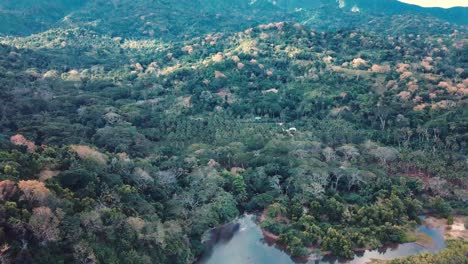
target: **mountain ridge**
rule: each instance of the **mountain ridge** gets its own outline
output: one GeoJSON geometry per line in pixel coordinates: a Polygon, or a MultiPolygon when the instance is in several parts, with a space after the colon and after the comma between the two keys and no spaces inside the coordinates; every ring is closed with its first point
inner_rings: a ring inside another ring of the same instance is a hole
{"type": "Polygon", "coordinates": [[[367,0],[344,0],[341,9],[339,1],[327,0],[308,2],[302,0],[282,1],[261,0],[255,1],[242,0],[217,2],[197,1],[179,1],[176,5],[167,3],[161,0],[151,1],[112,1],[90,0],[84,1],[68,0],[43,2],[31,0],[18,2],[10,1],[0,5],[0,18],[4,23],[0,24],[0,32],[4,34],[25,35],[42,31],[49,28],[67,26],[71,23],[77,26],[84,26],[90,23],[96,22],[94,18],[99,17],[100,29],[122,35],[132,35],[136,37],[150,37],[155,34],[164,38],[164,34],[173,35],[170,30],[190,33],[190,26],[198,25],[208,29],[212,32],[228,30],[233,31],[240,29],[239,24],[256,25],[276,21],[291,21],[302,22],[310,20],[317,16],[324,17],[332,14],[336,17],[340,17],[343,21],[329,27],[330,22],[325,23],[316,18],[312,25],[320,29],[327,29],[365,26],[366,22],[380,19],[384,16],[411,14],[421,16],[434,16],[447,21],[466,26],[468,22],[467,16],[468,8],[459,8],[444,10],[435,8],[427,9],[402,3],[395,0],[389,0],[374,2],[367,0]],[[163,10],[167,10],[166,14],[173,14],[169,16],[154,16],[163,10]],[[144,24],[137,21],[143,16],[150,19],[144,24]],[[123,17],[123,14],[134,14],[130,17],[123,17]],[[188,21],[179,21],[182,17],[188,21]],[[34,20],[27,19],[34,16],[34,20]],[[122,31],[124,27],[129,29],[122,31]]]}

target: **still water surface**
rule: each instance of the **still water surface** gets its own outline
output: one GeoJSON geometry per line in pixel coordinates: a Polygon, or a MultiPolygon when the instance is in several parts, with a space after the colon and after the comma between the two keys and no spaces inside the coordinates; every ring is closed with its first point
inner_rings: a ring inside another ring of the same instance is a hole
{"type": "Polygon", "coordinates": [[[209,249],[202,257],[198,264],[294,264],[298,263],[317,264],[336,264],[340,263],[359,264],[366,263],[372,259],[391,259],[416,254],[425,251],[437,252],[446,247],[445,246],[442,229],[419,226],[417,230],[426,234],[432,239],[431,244],[424,246],[419,245],[416,243],[407,243],[381,249],[364,251],[356,254],[353,260],[339,260],[331,258],[326,258],[319,260],[301,261],[303,262],[293,260],[290,256],[272,243],[268,243],[264,238],[260,228],[255,221],[255,216],[251,215],[246,215],[231,223],[210,232],[209,249]]]}

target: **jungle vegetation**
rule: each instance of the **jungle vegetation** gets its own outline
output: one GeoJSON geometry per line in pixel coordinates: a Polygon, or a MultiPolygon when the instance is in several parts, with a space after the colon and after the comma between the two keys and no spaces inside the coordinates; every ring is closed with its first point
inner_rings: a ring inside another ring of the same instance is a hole
{"type": "MultiPolygon", "coordinates": [[[[353,256],[353,250],[409,241],[408,231],[420,222],[419,214],[431,214],[443,218],[467,214],[468,70],[468,30],[462,21],[446,21],[428,14],[378,14],[360,4],[363,11],[340,8],[334,0],[313,7],[272,5],[271,1],[225,1],[209,4],[205,1],[103,1],[40,1],[43,6],[32,0],[0,5],[1,32],[0,53],[0,263],[191,263],[205,250],[200,238],[206,230],[232,220],[244,212],[256,212],[265,216],[260,226],[278,237],[293,256],[304,256],[312,246],[345,258],[353,256]],[[203,8],[190,8],[194,3],[203,8]]],[[[467,254],[466,242],[456,241],[438,256],[426,254],[394,263],[441,263],[455,255],[453,263],[467,254]]]]}

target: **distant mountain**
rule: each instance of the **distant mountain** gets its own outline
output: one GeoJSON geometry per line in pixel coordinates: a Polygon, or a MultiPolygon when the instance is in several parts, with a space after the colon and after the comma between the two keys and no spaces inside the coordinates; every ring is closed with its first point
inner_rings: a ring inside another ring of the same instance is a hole
{"type": "Polygon", "coordinates": [[[27,35],[47,30],[64,17],[83,6],[89,0],[8,0],[0,1],[0,33],[16,35],[27,35]]]}
{"type": "Polygon", "coordinates": [[[356,6],[364,12],[368,12],[375,15],[393,15],[408,14],[427,15],[436,17],[452,23],[456,23],[462,25],[468,25],[468,7],[456,7],[447,9],[441,8],[426,8],[397,1],[398,0],[343,0],[349,2],[349,6],[356,6]]]}
{"type": "Polygon", "coordinates": [[[54,28],[82,27],[89,28],[99,33],[114,36],[140,38],[186,39],[197,35],[221,32],[235,32],[264,23],[283,21],[297,22],[319,30],[358,29],[393,35],[403,33],[416,32],[446,33],[468,24],[468,8],[454,8],[450,9],[434,8],[424,8],[399,2],[395,0],[319,0],[315,1],[299,0],[227,0],[219,1],[197,0],[183,0],[175,2],[166,0],[84,0],[68,0],[52,1],[24,0],[22,1],[5,1],[0,4],[0,33],[10,35],[24,36],[54,28]],[[443,22],[454,23],[448,25],[443,22]]]}
{"type": "Polygon", "coordinates": [[[322,8],[325,6],[329,6],[341,8],[346,11],[362,12],[372,15],[402,15],[406,14],[429,15],[445,20],[452,23],[456,23],[462,25],[468,25],[468,7],[456,7],[447,9],[441,8],[426,8],[401,2],[396,0],[316,0],[312,1],[304,0],[280,0],[276,1],[270,0],[266,0],[271,3],[275,2],[278,6],[292,10],[298,8],[313,9],[322,8]]]}

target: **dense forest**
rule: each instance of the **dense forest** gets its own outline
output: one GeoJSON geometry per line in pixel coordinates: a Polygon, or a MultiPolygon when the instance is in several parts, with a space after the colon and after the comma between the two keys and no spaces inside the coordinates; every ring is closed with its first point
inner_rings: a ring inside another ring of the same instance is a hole
{"type": "MultiPolygon", "coordinates": [[[[0,3],[0,201],[0,263],[193,263],[205,248],[201,238],[207,230],[228,222],[245,212],[262,213],[261,227],[275,235],[292,256],[306,256],[312,246],[348,259],[358,248],[376,248],[385,244],[412,241],[409,231],[421,221],[418,215],[427,214],[449,219],[456,215],[467,215],[468,185],[468,22],[461,17],[447,21],[447,12],[461,14],[462,10],[424,12],[415,7],[406,13],[398,12],[403,4],[388,0],[386,11],[358,0],[343,6],[344,1],[320,1],[312,6],[296,1],[185,1],[139,1],[27,1],[0,3]]],[[[399,260],[393,263],[465,263],[468,252],[466,240],[454,240],[438,256],[428,253],[399,260]]]]}

